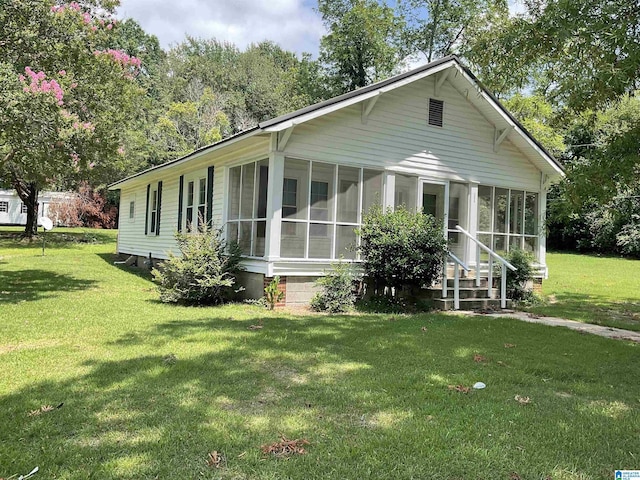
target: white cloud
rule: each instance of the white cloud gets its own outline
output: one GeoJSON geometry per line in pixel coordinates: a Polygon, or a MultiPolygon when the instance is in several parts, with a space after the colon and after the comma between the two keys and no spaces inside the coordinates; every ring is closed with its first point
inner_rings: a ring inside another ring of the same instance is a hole
{"type": "Polygon", "coordinates": [[[175,1],[160,0],[122,0],[118,12],[118,18],[133,18],[143,27],[145,31],[158,37],[162,46],[166,48],[183,40],[186,34],[196,37],[210,38],[231,42],[244,49],[248,44],[265,40],[272,40],[284,48],[298,53],[307,52],[317,55],[319,40],[324,31],[320,17],[309,4],[301,0],[181,0],[175,1]]]}

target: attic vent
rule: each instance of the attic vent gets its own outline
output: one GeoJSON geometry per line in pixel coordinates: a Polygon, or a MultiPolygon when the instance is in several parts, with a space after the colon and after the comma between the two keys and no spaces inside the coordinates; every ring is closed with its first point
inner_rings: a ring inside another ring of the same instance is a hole
{"type": "Polygon", "coordinates": [[[442,100],[438,100],[430,98],[429,101],[428,124],[431,125],[441,127],[443,126],[443,109],[444,103],[442,100]]]}

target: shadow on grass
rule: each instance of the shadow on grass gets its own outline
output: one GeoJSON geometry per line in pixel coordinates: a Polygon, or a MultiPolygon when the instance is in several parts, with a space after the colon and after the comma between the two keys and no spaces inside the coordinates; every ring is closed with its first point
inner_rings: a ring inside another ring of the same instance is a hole
{"type": "Polygon", "coordinates": [[[40,232],[38,236],[32,240],[27,240],[22,238],[22,232],[14,231],[4,231],[0,230],[0,248],[29,249],[39,247],[41,249],[43,238],[45,238],[47,248],[73,248],[78,245],[87,244],[106,244],[115,242],[115,231],[92,229],[79,229],[66,230],[64,227],[55,229],[46,233],[40,232]]]}
{"type": "Polygon", "coordinates": [[[129,256],[125,255],[121,255],[113,253],[101,253],[96,255],[107,263],[111,267],[147,280],[152,281],[152,276],[151,272],[148,268],[131,266],[123,265],[116,265],[115,262],[119,261],[123,261],[129,256]]]}
{"type": "Polygon", "coordinates": [[[15,304],[24,301],[32,301],[56,296],[58,292],[64,292],[84,290],[91,288],[97,283],[93,280],[79,279],[66,275],[46,270],[34,269],[29,270],[11,271],[0,271],[0,304],[15,304]]]}
{"type": "MultiPolygon", "coordinates": [[[[4,426],[0,446],[1,476],[28,471],[37,464],[45,478],[321,478],[470,478],[507,478],[514,470],[527,478],[543,478],[561,467],[578,479],[587,474],[604,477],[616,462],[625,463],[636,439],[637,407],[627,407],[636,393],[617,395],[608,388],[625,382],[638,351],[621,344],[615,361],[604,354],[599,371],[565,356],[567,344],[577,336],[564,330],[546,339],[549,328],[491,319],[478,320],[439,316],[408,317],[392,321],[382,316],[334,317],[320,315],[255,317],[240,321],[221,313],[201,321],[173,319],[134,335],[126,334],[109,345],[110,354],[128,358],[111,360],[92,359],[80,365],[84,373],[57,382],[43,381],[0,398],[0,421],[4,426]],[[290,438],[310,438],[309,454],[282,461],[261,456],[259,445],[279,440],[281,433],[290,438]],[[490,387],[482,392],[465,395],[447,390],[447,383],[466,383],[483,378],[490,387]],[[223,470],[206,467],[207,454],[215,449],[228,459],[223,470]],[[533,405],[522,407],[513,401],[513,394],[535,390],[533,405]],[[27,414],[43,405],[63,403],[64,407],[32,417],[27,414]],[[508,365],[474,363],[474,351],[494,360],[503,359],[508,365]],[[553,390],[571,391],[572,399],[558,400],[553,390]],[[519,349],[503,349],[505,341],[515,342],[519,349]],[[178,344],[182,349],[176,358],[167,357],[178,344]],[[248,330],[249,325],[263,325],[262,329],[248,330]],[[584,398],[576,397],[580,389],[586,390],[584,398]],[[562,378],[558,383],[542,376],[562,378]]],[[[582,355],[608,344],[605,340],[588,338],[570,350],[582,355]]]]}

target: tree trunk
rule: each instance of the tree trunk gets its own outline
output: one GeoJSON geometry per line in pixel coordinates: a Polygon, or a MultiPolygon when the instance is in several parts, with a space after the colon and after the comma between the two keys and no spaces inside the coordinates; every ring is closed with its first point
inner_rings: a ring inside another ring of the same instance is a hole
{"type": "Polygon", "coordinates": [[[38,199],[38,188],[36,182],[25,182],[14,177],[14,181],[13,183],[19,197],[25,205],[27,209],[27,220],[23,237],[31,239],[38,234],[37,229],[37,223],[39,206],[38,199]]]}

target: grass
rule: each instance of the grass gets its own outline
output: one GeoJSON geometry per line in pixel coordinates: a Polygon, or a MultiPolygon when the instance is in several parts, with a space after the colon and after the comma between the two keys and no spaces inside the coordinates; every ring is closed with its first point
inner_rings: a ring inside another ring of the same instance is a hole
{"type": "Polygon", "coordinates": [[[565,253],[548,253],[547,262],[550,271],[549,278],[543,282],[543,294],[546,305],[528,309],[534,313],[571,319],[583,322],[631,330],[640,331],[640,261],[616,257],[606,257],[565,253]]]}
{"type": "Polygon", "coordinates": [[[52,246],[42,258],[38,245],[20,245],[6,235],[0,236],[0,477],[26,473],[38,465],[41,471],[34,478],[79,479],[281,479],[368,478],[391,479],[611,479],[615,468],[638,468],[638,434],[640,424],[640,346],[512,320],[438,315],[373,315],[331,316],[266,310],[242,304],[213,308],[185,308],[159,304],[153,285],[143,273],[113,266],[114,234],[71,232],[67,240],[50,238],[52,246]],[[277,441],[281,436],[309,439],[308,453],[287,459],[262,455],[259,446],[277,441]],[[488,388],[465,394],[450,390],[447,385],[470,385],[483,380],[488,388]],[[226,460],[220,469],[206,466],[207,454],[221,451],[226,460]],[[57,406],[63,406],[38,415],[28,414],[44,405],[57,406]],[[73,238],[95,237],[96,243],[74,243],[73,238]],[[514,400],[516,394],[532,399],[526,406],[514,400]],[[248,330],[248,326],[262,324],[262,330],[248,330]]]}

